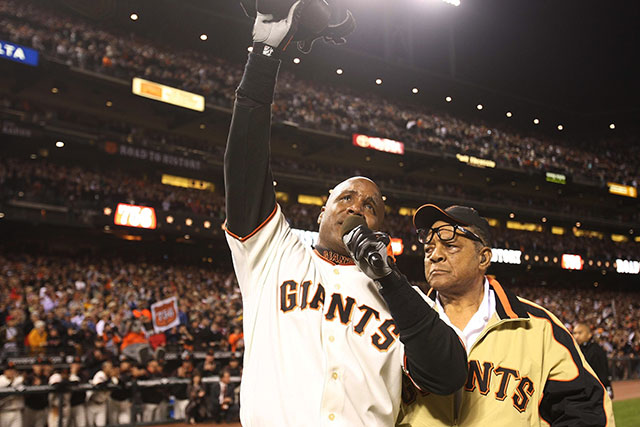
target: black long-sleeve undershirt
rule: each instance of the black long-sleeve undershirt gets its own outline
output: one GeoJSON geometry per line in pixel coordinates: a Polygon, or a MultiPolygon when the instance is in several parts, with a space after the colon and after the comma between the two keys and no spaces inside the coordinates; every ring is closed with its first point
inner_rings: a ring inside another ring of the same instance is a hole
{"type": "Polygon", "coordinates": [[[255,54],[250,54],[242,81],[238,89],[224,160],[224,165],[227,229],[238,237],[246,237],[267,219],[275,207],[276,202],[270,160],[271,105],[280,61],[255,54]]]}
{"type": "MultiPolygon", "coordinates": [[[[224,161],[227,221],[227,229],[238,237],[248,236],[267,219],[275,207],[275,196],[270,161],[271,105],[280,61],[251,53],[237,95],[224,161]]],[[[424,390],[437,394],[451,394],[465,383],[467,372],[466,353],[456,333],[442,321],[437,314],[411,287],[404,276],[394,273],[380,281],[383,287],[381,293],[387,304],[400,332],[400,339],[405,347],[408,369],[414,382],[424,390]]]]}
{"type": "Polygon", "coordinates": [[[454,330],[441,320],[437,312],[429,306],[408,281],[405,276],[394,269],[392,273],[378,281],[381,286],[380,292],[387,305],[399,331],[399,336],[405,347],[406,361],[406,367],[413,381],[422,389],[436,394],[443,395],[451,394],[463,386],[467,378],[467,355],[462,343],[454,330]]]}

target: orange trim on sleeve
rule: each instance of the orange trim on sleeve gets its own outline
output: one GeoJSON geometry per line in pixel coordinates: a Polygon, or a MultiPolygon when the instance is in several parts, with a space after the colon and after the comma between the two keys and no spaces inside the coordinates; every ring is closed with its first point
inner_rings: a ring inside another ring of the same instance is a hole
{"type": "Polygon", "coordinates": [[[270,215],[255,229],[251,233],[244,237],[240,237],[230,231],[227,227],[227,222],[226,219],[223,225],[223,228],[228,234],[241,242],[245,241],[254,235],[268,223],[274,216],[278,208],[277,203],[270,215]]]}
{"type": "Polygon", "coordinates": [[[520,317],[514,312],[502,287],[497,281],[493,279],[489,279],[490,284],[491,284],[503,307],[506,314],[512,319],[516,319],[520,317]]]}
{"type": "Polygon", "coordinates": [[[424,394],[430,394],[429,392],[421,388],[413,379],[407,367],[407,357],[405,353],[403,356],[403,370],[406,376],[417,389],[424,394]]]}

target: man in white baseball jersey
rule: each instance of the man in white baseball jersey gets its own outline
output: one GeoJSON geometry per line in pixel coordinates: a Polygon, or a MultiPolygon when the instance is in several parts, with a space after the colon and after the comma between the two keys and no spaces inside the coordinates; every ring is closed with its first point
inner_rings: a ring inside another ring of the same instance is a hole
{"type": "MultiPolygon", "coordinates": [[[[22,427],[22,411],[24,407],[24,399],[22,395],[18,394],[14,394],[0,398],[0,426],[13,427],[22,427]]],[[[12,362],[8,362],[3,374],[0,377],[0,388],[9,387],[20,387],[23,383],[23,376],[19,374],[12,362]]]]}
{"type": "Polygon", "coordinates": [[[400,405],[402,366],[420,389],[437,394],[452,393],[463,385],[466,377],[466,353],[455,333],[388,262],[385,256],[380,269],[368,269],[364,260],[375,235],[369,229],[380,230],[384,219],[384,203],[378,186],[367,178],[355,177],[341,183],[334,188],[318,219],[319,239],[315,248],[305,247],[292,232],[275,199],[269,162],[270,110],[280,62],[278,57],[292,38],[310,0],[300,0],[281,21],[258,13],[254,29],[254,43],[237,96],[225,157],[227,236],[243,298],[245,351],[241,398],[241,421],[244,426],[389,426],[394,424],[400,405]],[[349,251],[343,242],[342,226],[348,216],[361,218],[365,224],[351,234],[349,251]],[[356,253],[357,267],[349,253],[356,253]]]}
{"type": "Polygon", "coordinates": [[[92,427],[96,427],[105,426],[107,422],[107,403],[110,395],[110,391],[106,389],[106,385],[112,382],[112,377],[114,369],[112,362],[106,360],[102,365],[102,369],[96,373],[90,381],[91,385],[98,387],[98,389],[92,391],[88,393],[89,397],[87,403],[86,410],[88,425],[92,427]]]}

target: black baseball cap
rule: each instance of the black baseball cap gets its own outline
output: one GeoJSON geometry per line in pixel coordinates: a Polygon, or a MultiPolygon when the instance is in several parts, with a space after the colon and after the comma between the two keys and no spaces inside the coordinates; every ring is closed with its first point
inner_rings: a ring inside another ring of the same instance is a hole
{"type": "Polygon", "coordinates": [[[444,210],[433,204],[426,204],[418,208],[413,218],[413,222],[416,230],[431,228],[434,223],[438,221],[444,221],[448,223],[466,226],[473,226],[478,235],[482,240],[485,245],[489,246],[491,241],[491,231],[487,220],[479,215],[478,211],[473,208],[465,206],[455,205],[450,206],[444,210]]]}

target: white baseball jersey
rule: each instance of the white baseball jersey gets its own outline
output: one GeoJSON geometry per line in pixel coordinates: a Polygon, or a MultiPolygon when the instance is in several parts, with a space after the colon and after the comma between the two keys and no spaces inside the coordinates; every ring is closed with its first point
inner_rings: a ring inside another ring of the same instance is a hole
{"type": "Polygon", "coordinates": [[[245,349],[243,378],[241,388],[241,422],[244,427],[267,426],[345,426],[390,426],[394,424],[399,410],[404,349],[386,303],[378,293],[377,285],[353,265],[337,265],[321,256],[318,252],[302,244],[292,232],[280,209],[277,205],[273,213],[254,233],[241,240],[227,230],[227,240],[231,249],[235,269],[243,297],[245,349]]]}

